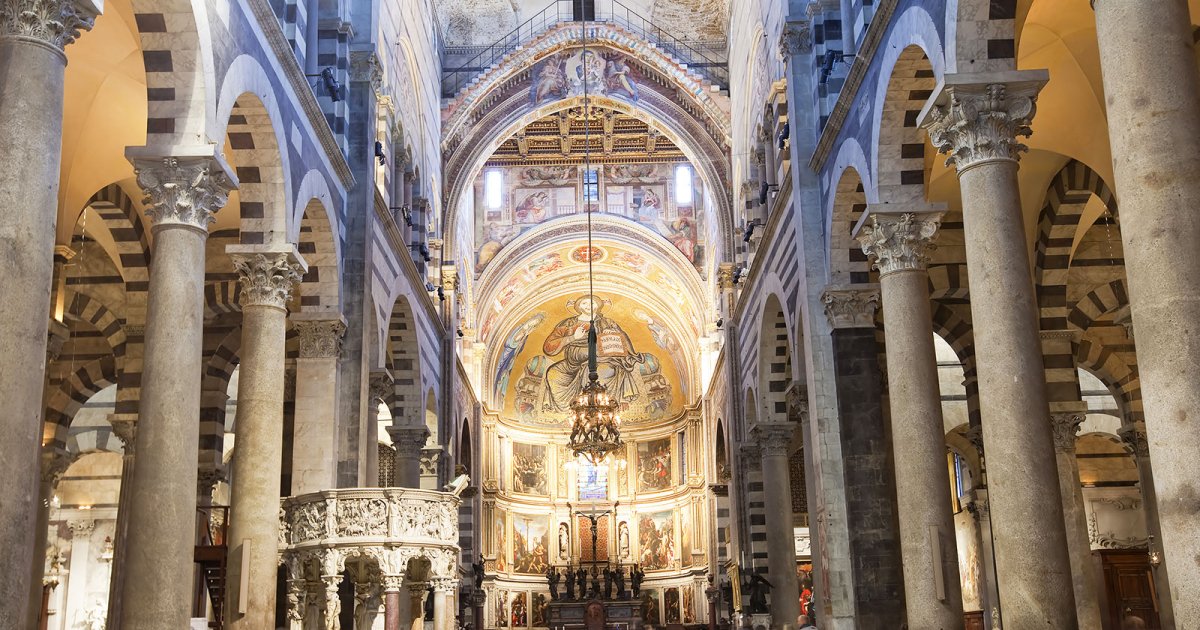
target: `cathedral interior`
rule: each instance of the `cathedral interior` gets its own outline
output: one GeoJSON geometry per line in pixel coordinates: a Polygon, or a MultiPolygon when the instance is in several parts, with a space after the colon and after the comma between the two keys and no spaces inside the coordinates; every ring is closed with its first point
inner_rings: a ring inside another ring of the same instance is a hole
{"type": "Polygon", "coordinates": [[[1200,630],[1200,0],[0,0],[0,427],[0,630],[640,630],[938,630],[1200,630]]]}

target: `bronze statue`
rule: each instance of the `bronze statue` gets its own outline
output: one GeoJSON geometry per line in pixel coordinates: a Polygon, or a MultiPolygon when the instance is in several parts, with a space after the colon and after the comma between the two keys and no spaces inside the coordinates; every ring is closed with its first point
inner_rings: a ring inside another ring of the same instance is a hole
{"type": "Polygon", "coordinates": [[[636,563],[631,570],[630,575],[632,589],[634,598],[638,598],[640,596],[641,586],[645,574],[636,563]]]}
{"type": "Polygon", "coordinates": [[[625,581],[624,570],[618,566],[618,568],[614,571],[617,591],[616,595],[617,599],[625,599],[625,581]]]}
{"type": "Polygon", "coordinates": [[[587,594],[587,574],[585,569],[581,566],[576,570],[575,577],[577,585],[578,595],[580,599],[586,598],[587,594]]]}
{"type": "Polygon", "coordinates": [[[482,587],[485,574],[485,567],[483,558],[481,557],[477,563],[472,563],[473,574],[474,578],[474,586],[476,590],[480,590],[482,587]]]}
{"type": "Polygon", "coordinates": [[[566,580],[565,584],[566,588],[566,599],[570,601],[575,599],[575,581],[573,577],[571,569],[568,566],[565,571],[566,575],[566,580]]]}
{"type": "Polygon", "coordinates": [[[561,577],[556,568],[552,566],[546,572],[552,602],[559,600],[558,587],[561,577]]]}
{"type": "Polygon", "coordinates": [[[768,612],[766,597],[768,591],[773,587],[768,580],[756,573],[752,573],[743,584],[743,590],[749,593],[749,603],[750,613],[755,614],[764,614],[768,612]]]}

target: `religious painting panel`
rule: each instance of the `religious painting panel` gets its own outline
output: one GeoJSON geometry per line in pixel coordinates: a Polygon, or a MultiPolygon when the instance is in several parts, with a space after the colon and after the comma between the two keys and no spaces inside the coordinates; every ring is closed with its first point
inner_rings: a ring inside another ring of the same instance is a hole
{"type": "Polygon", "coordinates": [[[539,575],[544,573],[548,567],[548,550],[549,546],[548,533],[548,522],[545,516],[531,516],[513,513],[513,568],[516,573],[539,575]]]}
{"type": "Polygon", "coordinates": [[[691,586],[686,586],[682,588],[682,604],[683,624],[690,624],[696,623],[695,607],[694,596],[695,588],[691,586]]]}
{"type": "Polygon", "coordinates": [[[685,505],[679,510],[680,528],[680,558],[681,566],[686,568],[692,566],[692,521],[690,511],[690,505],[685,505]]]}
{"type": "Polygon", "coordinates": [[[664,591],[664,606],[667,624],[678,624],[681,620],[681,615],[680,596],[678,588],[669,588],[664,591]]]}
{"type": "Polygon", "coordinates": [[[641,601],[640,610],[643,623],[657,625],[661,624],[661,611],[660,607],[659,594],[657,589],[647,589],[643,588],[641,591],[641,601]]]}
{"type": "Polygon", "coordinates": [[[595,96],[604,96],[637,103],[640,95],[639,85],[643,80],[622,52],[593,48],[589,49],[571,49],[552,55],[536,65],[531,71],[532,80],[529,95],[530,103],[535,106],[584,94],[585,90],[595,96]]]}
{"type": "Polygon", "coordinates": [[[539,627],[547,627],[547,618],[546,620],[547,605],[549,598],[547,593],[538,592],[533,594],[533,599],[531,609],[531,626],[536,628],[539,627]]]}
{"type": "Polygon", "coordinates": [[[551,299],[524,315],[514,329],[505,335],[496,362],[493,384],[493,399],[501,403],[502,413],[523,423],[564,428],[569,425],[572,402],[577,399],[588,377],[588,335],[592,328],[597,329],[598,379],[622,406],[621,416],[623,425],[633,425],[666,418],[681,412],[685,401],[680,359],[671,355],[680,345],[661,324],[661,319],[645,312],[644,308],[628,299],[617,299],[598,293],[551,299]]]}
{"type": "Polygon", "coordinates": [[[497,572],[505,572],[508,570],[507,555],[507,512],[502,508],[498,507],[494,510],[493,527],[493,552],[495,555],[495,564],[497,572]]]}
{"type": "Polygon", "coordinates": [[[608,493],[608,466],[599,466],[583,460],[577,467],[578,481],[578,500],[583,501],[606,500],[608,493]]]}
{"type": "Polygon", "coordinates": [[[528,612],[527,593],[523,592],[518,592],[514,594],[511,605],[511,609],[510,620],[512,628],[523,628],[528,627],[528,612]]]}
{"type": "Polygon", "coordinates": [[[509,595],[507,591],[502,590],[495,592],[494,599],[494,612],[495,622],[497,627],[510,627],[508,611],[509,611],[508,599],[509,595]]]}
{"type": "Polygon", "coordinates": [[[543,445],[513,442],[513,451],[512,469],[513,477],[513,488],[515,492],[530,494],[540,496],[548,496],[548,477],[546,463],[546,455],[547,447],[543,445]]]}
{"type": "Polygon", "coordinates": [[[676,560],[676,550],[673,511],[662,511],[658,512],[639,514],[639,563],[644,570],[662,570],[674,568],[676,560]]]}
{"type": "Polygon", "coordinates": [[[650,492],[670,489],[672,485],[672,466],[671,443],[670,437],[637,443],[638,467],[638,477],[637,491],[642,492],[650,492]]]}

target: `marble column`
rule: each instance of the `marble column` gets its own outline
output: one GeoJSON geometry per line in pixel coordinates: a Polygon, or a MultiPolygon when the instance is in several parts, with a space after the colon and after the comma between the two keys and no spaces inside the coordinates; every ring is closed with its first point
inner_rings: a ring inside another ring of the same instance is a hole
{"type": "Polygon", "coordinates": [[[990,512],[986,489],[977,488],[972,491],[972,497],[966,508],[971,514],[976,524],[981,564],[982,580],[980,584],[981,606],[984,613],[984,627],[988,630],[1000,630],[999,619],[999,593],[995,578],[994,551],[990,512]]]}
{"type": "Polygon", "coordinates": [[[57,485],[73,461],[69,454],[64,451],[43,449],[41,455],[41,471],[39,491],[39,499],[31,565],[28,619],[28,627],[38,627],[38,622],[42,612],[42,605],[45,590],[43,580],[47,563],[49,520],[52,502],[57,485]]]}
{"type": "MultiPolygon", "coordinates": [[[[895,487],[891,435],[883,414],[884,376],[879,361],[879,345],[876,338],[875,313],[880,298],[878,285],[827,286],[821,297],[831,329],[836,402],[840,419],[841,468],[845,492],[850,564],[853,568],[854,626],[861,630],[892,629],[905,614],[904,576],[895,487]]],[[[837,524],[821,523],[825,527],[837,524]]]]}
{"type": "MultiPolygon", "coordinates": [[[[1150,551],[1162,552],[1162,532],[1155,483],[1154,473],[1151,463],[1145,425],[1141,423],[1123,425],[1118,432],[1138,470],[1143,509],[1148,532],[1153,538],[1150,551]]],[[[1166,564],[1160,564],[1153,568],[1153,575],[1159,607],[1160,626],[1165,630],[1175,629],[1175,617],[1168,568],[1166,564]]]]}
{"type": "Polygon", "coordinates": [[[307,313],[303,312],[290,315],[299,337],[299,355],[296,361],[296,395],[295,399],[292,462],[292,494],[296,495],[336,488],[337,441],[336,424],[338,386],[337,369],[342,337],[346,329],[345,321],[335,313],[307,313]]]}
{"type": "Polygon", "coordinates": [[[800,613],[798,580],[796,568],[795,542],[789,460],[790,445],[798,424],[790,422],[760,422],[750,429],[760,447],[763,476],[768,570],[768,579],[772,585],[771,602],[772,626],[779,628],[792,628],[796,623],[800,613]]]}
{"type": "Polygon", "coordinates": [[[65,607],[63,611],[67,628],[74,627],[84,619],[88,601],[88,577],[91,552],[91,536],[95,528],[95,521],[90,519],[69,520],[68,526],[72,534],[65,607]]]}
{"type": "Polygon", "coordinates": [[[951,487],[946,462],[946,446],[929,300],[928,253],[933,247],[944,209],[923,204],[873,204],[868,206],[869,223],[862,224],[856,235],[865,254],[872,257],[879,272],[885,328],[887,371],[892,436],[902,436],[903,447],[894,449],[894,461],[898,510],[908,626],[912,628],[962,628],[963,615],[955,530],[947,489],[951,487]]]}
{"type": "Polygon", "coordinates": [[[122,592],[124,567],[126,559],[129,525],[128,506],[131,494],[128,489],[131,482],[135,457],[137,416],[133,414],[114,414],[107,416],[115,434],[122,443],[122,467],[121,482],[113,544],[114,553],[111,568],[108,602],[106,630],[118,630],[120,621],[119,612],[123,602],[122,592]]]}
{"type": "Polygon", "coordinates": [[[147,211],[153,235],[153,263],[150,269],[141,396],[138,417],[138,458],[129,487],[128,519],[137,525],[129,528],[122,592],[139,594],[124,601],[120,618],[121,630],[157,630],[187,627],[191,612],[201,380],[204,298],[205,245],[213,213],[223,207],[236,179],[212,146],[160,156],[148,148],[127,148],[127,155],[134,164],[138,184],[147,196],[147,211]]]}
{"type": "Polygon", "coordinates": [[[1085,419],[1085,412],[1051,412],[1051,421],[1059,478],[1059,485],[1062,501],[1062,509],[1067,536],[1067,543],[1073,578],[1073,589],[1080,628],[1102,628],[1099,580],[1096,571],[1097,563],[1092,556],[1087,528],[1085,508],[1076,455],[1076,437],[1080,426],[1085,419]]]}
{"type": "Polygon", "coordinates": [[[5,167],[0,175],[0,207],[6,210],[0,225],[0,278],[20,283],[21,291],[8,290],[0,302],[0,354],[11,367],[0,380],[0,399],[7,410],[0,422],[5,437],[0,442],[0,478],[5,481],[6,503],[0,514],[0,548],[5,550],[7,566],[21,568],[0,573],[0,627],[21,627],[31,618],[31,588],[41,592],[40,584],[31,584],[33,557],[43,551],[34,548],[39,496],[39,449],[41,445],[47,338],[51,308],[61,148],[66,47],[91,26],[101,7],[90,1],[54,0],[9,0],[0,4],[0,137],[4,138],[5,167]]]}
{"type": "Polygon", "coordinates": [[[452,578],[436,578],[431,580],[434,592],[434,611],[433,630],[454,630],[455,614],[452,604],[458,581],[452,578]]]}
{"type": "Polygon", "coordinates": [[[225,607],[226,625],[233,630],[274,630],[281,470],[282,466],[285,347],[288,302],[306,267],[292,244],[271,248],[254,245],[231,245],[227,248],[239,277],[242,318],[239,380],[235,424],[236,447],[233,456],[225,607]]]}
{"type": "Polygon", "coordinates": [[[288,630],[304,630],[304,618],[307,607],[308,591],[308,583],[304,577],[290,577],[287,581],[287,610],[288,630]]]}
{"type": "Polygon", "coordinates": [[[1071,574],[1050,426],[1044,369],[1017,176],[1019,153],[1026,148],[1017,139],[1029,135],[1038,92],[1049,77],[1044,69],[1008,72],[946,75],[919,118],[935,148],[950,156],[946,163],[956,167],[961,193],[984,442],[988,453],[987,470],[995,538],[997,570],[1005,626],[1020,628],[1072,628],[1077,626],[1071,574]]]}
{"type": "Polygon", "coordinates": [[[367,463],[367,472],[364,486],[379,487],[379,408],[381,404],[386,404],[394,389],[394,378],[388,370],[373,370],[369,377],[369,393],[367,413],[367,424],[365,435],[368,445],[366,449],[367,463]]]}
{"type": "Polygon", "coordinates": [[[410,597],[409,603],[408,630],[423,630],[424,624],[424,607],[425,599],[428,595],[429,584],[421,582],[408,585],[410,597]]]}
{"type": "Polygon", "coordinates": [[[398,575],[385,575],[382,579],[384,594],[384,630],[401,630],[401,589],[403,585],[403,577],[398,575]]]}
{"type": "Polygon", "coordinates": [[[421,484],[421,454],[430,434],[427,428],[422,425],[393,424],[386,429],[396,450],[395,459],[395,482],[398,487],[411,488],[419,488],[421,484]]]}
{"type": "Polygon", "coordinates": [[[1197,253],[1200,240],[1200,146],[1200,87],[1189,3],[1184,0],[1133,3],[1116,0],[1093,1],[1116,190],[1120,200],[1120,216],[1133,326],[1136,333],[1138,368],[1151,458],[1154,464],[1164,565],[1168,568],[1176,624],[1181,628],[1200,627],[1200,498],[1195,475],[1196,454],[1200,451],[1200,423],[1195,416],[1200,406],[1200,344],[1192,333],[1200,327],[1200,309],[1197,253]]]}

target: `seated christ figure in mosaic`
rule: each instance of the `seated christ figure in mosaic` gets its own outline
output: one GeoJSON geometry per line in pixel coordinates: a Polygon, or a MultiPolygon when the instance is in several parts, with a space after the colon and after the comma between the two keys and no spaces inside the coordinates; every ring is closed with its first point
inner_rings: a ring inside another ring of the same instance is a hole
{"type": "Polygon", "coordinates": [[[546,382],[542,406],[544,411],[569,411],[571,402],[578,397],[588,378],[588,333],[592,326],[596,326],[597,342],[597,369],[600,381],[607,389],[608,395],[624,405],[634,400],[641,394],[642,384],[636,369],[646,358],[635,350],[629,337],[618,323],[604,315],[602,301],[594,296],[583,296],[574,303],[578,315],[561,320],[544,340],[543,353],[549,357],[563,356],[560,360],[550,365],[546,372],[546,382]]]}

